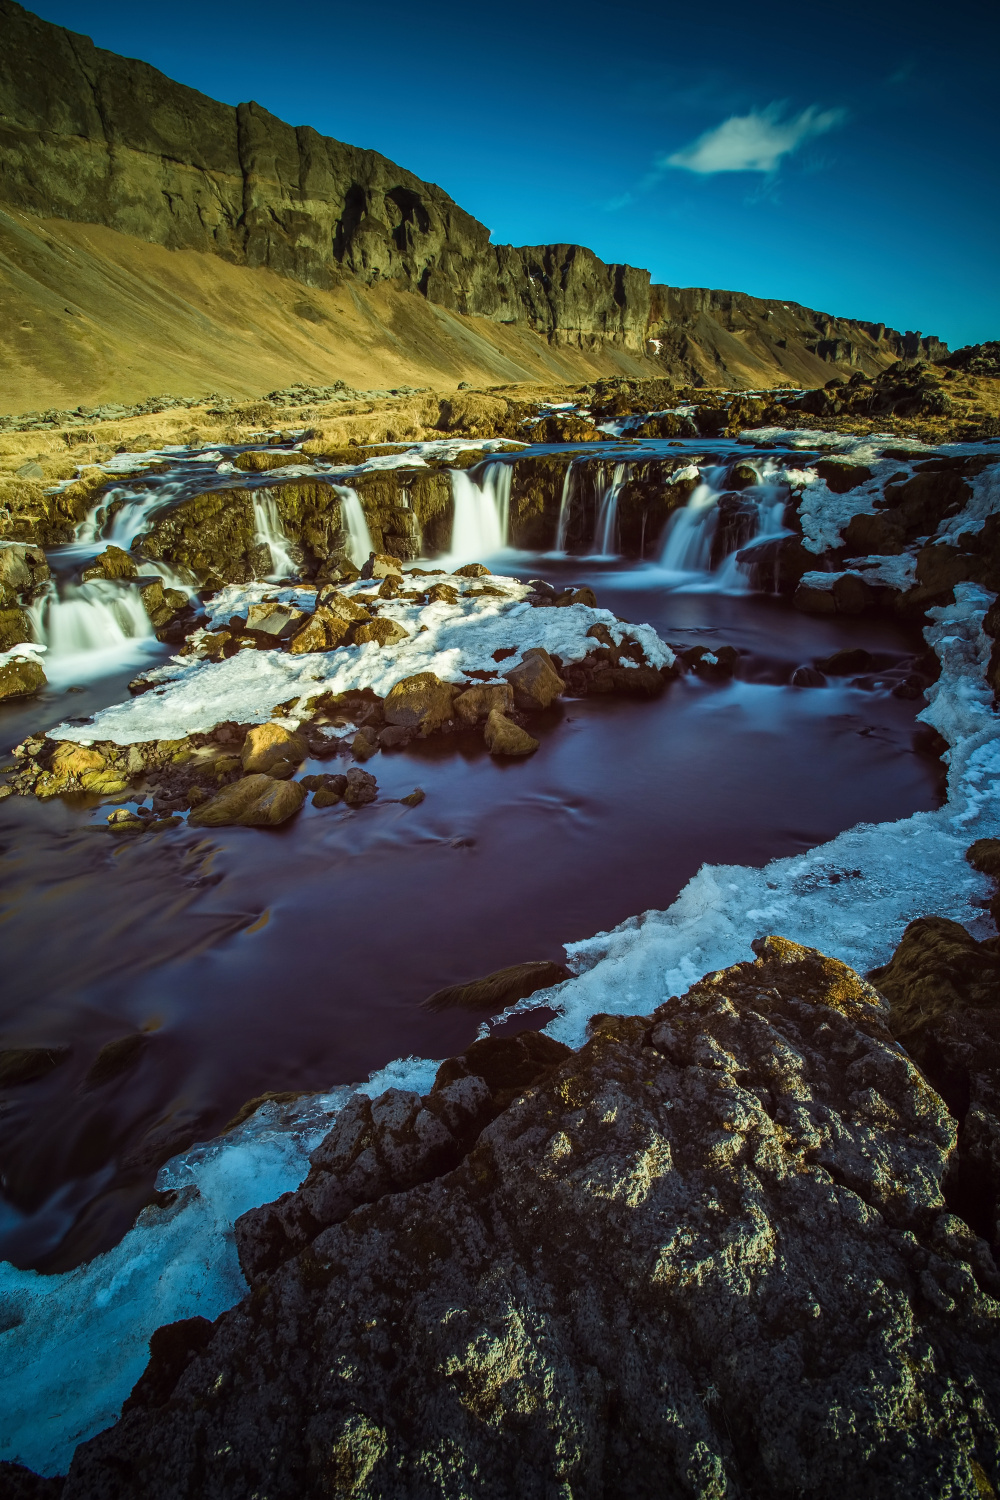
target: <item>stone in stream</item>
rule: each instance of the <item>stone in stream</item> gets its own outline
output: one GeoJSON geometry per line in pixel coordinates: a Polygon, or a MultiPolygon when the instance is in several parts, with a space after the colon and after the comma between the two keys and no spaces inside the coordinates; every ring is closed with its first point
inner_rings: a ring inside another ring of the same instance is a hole
{"type": "Polygon", "coordinates": [[[0,701],[33,695],[48,684],[42,664],[34,655],[21,657],[14,656],[0,665],[0,701]]]}
{"type": "Polygon", "coordinates": [[[246,773],[266,772],[271,775],[276,775],[275,768],[279,766],[282,773],[287,765],[297,766],[306,758],[307,746],[301,736],[270,720],[263,724],[254,726],[247,732],[242,751],[242,767],[246,773]]]}
{"type": "Polygon", "coordinates": [[[133,555],[110,543],[103,553],[97,556],[83,571],[81,576],[84,582],[94,579],[130,579],[138,576],[138,568],[133,555]]]}
{"type": "Polygon", "coordinates": [[[491,570],[481,563],[474,562],[462,566],[453,570],[452,576],[464,578],[474,578],[486,576],[492,576],[491,570]]]}
{"type": "Polygon", "coordinates": [[[0,1089],[14,1088],[40,1080],[66,1060],[70,1054],[69,1048],[53,1048],[31,1047],[0,1050],[0,1089]]]}
{"type": "Polygon", "coordinates": [[[503,675],[512,688],[516,707],[524,709],[545,709],[565,690],[566,684],[557,671],[548,652],[544,648],[536,647],[525,651],[520,664],[503,675]]]}
{"type": "Polygon", "coordinates": [[[563,965],[549,961],[528,961],[495,971],[478,980],[461,985],[450,986],[437,991],[424,1002],[424,1008],[435,1011],[456,1008],[487,1011],[497,1013],[542,989],[561,983],[571,977],[568,969],[563,965]]]}
{"type": "Polygon", "coordinates": [[[346,776],[341,774],[322,773],[303,777],[299,785],[313,793],[313,805],[320,808],[335,805],[342,801],[348,784],[346,776]]]}
{"type": "Polygon", "coordinates": [[[303,1186],[237,1220],[235,1241],[252,1290],[181,1358],[159,1345],[120,1421],[76,1448],[63,1500],[215,1500],[258,1492],[278,1500],[325,1494],[389,1500],[467,1492],[482,1500],[558,1495],[762,1500],[766,1497],[988,1497],[1000,1484],[1000,1274],[987,1246],[956,1207],[964,1151],[981,1147],[891,1035],[892,1011],[876,990],[844,965],[781,938],[758,939],[755,960],[715,972],[646,1016],[595,1016],[579,1053],[535,1033],[479,1042],[443,1064],[429,1093],[355,1094],[315,1151],[303,1186]],[[438,1480],[444,1452],[455,1484],[438,1480]]]}
{"type": "Polygon", "coordinates": [[[356,760],[363,761],[372,757],[379,749],[381,736],[374,728],[367,726],[362,726],[355,735],[351,744],[351,752],[356,760]]]}
{"type": "Polygon", "coordinates": [[[346,774],[346,785],[343,795],[346,805],[355,808],[361,807],[376,800],[378,790],[376,778],[371,774],[362,770],[358,767],[351,767],[346,774]]]}
{"type": "Polygon", "coordinates": [[[188,605],[188,596],[182,591],[171,588],[165,588],[160,577],[145,579],[141,579],[138,586],[143,605],[152,625],[157,629],[161,629],[169,623],[179,611],[188,605]]]}
{"type": "Polygon", "coordinates": [[[382,705],[385,723],[410,730],[424,737],[441,728],[452,716],[454,700],[459,691],[455,684],[442,682],[434,673],[424,672],[403,679],[392,687],[382,705]]]}
{"type": "Polygon", "coordinates": [[[275,826],[284,822],[300,809],[306,798],[306,791],[298,781],[276,780],[271,775],[260,773],[248,775],[225,787],[211,799],[195,808],[188,817],[189,826],[275,826]]]}
{"type": "Polygon", "coordinates": [[[484,729],[484,740],[490,753],[495,756],[519,757],[531,754],[539,748],[539,742],[524,729],[509,719],[498,709],[494,708],[489,714],[484,729]]]}
{"type": "Polygon", "coordinates": [[[495,708],[504,714],[514,707],[514,695],[510,682],[477,684],[465,690],[454,701],[454,709],[457,719],[466,726],[471,726],[488,716],[495,708]]]}

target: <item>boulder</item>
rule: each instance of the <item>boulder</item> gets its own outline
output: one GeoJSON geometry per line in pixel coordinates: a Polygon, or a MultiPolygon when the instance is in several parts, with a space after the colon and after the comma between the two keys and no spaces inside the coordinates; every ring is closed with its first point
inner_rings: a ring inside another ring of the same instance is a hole
{"type": "Polygon", "coordinates": [[[18,645],[30,642],[34,639],[31,624],[27,611],[19,607],[0,608],[0,652],[6,652],[18,645]]]}
{"type": "Polygon", "coordinates": [[[863,465],[836,458],[820,459],[812,467],[833,493],[843,494],[869,481],[872,477],[871,469],[863,465]]]}
{"type": "Polygon", "coordinates": [[[735,464],[729,474],[727,482],[729,489],[740,490],[756,485],[760,482],[760,476],[755,468],[748,462],[742,461],[735,464]]]}
{"type": "Polygon", "coordinates": [[[498,1013],[538,990],[561,983],[570,977],[570,972],[564,965],[549,961],[528,961],[495,971],[478,980],[469,983],[447,987],[436,992],[424,1002],[425,1008],[436,1011],[457,1008],[498,1013]]]}
{"type": "Polygon", "coordinates": [[[320,808],[335,805],[342,801],[347,787],[347,776],[340,774],[322,773],[301,778],[300,785],[313,793],[313,806],[320,808]]]}
{"type": "Polygon", "coordinates": [[[317,594],[316,613],[323,612],[325,616],[332,615],[350,623],[358,622],[363,623],[371,619],[369,610],[333,586],[326,586],[317,594]]]}
{"type": "Polygon", "coordinates": [[[462,566],[453,570],[453,576],[464,578],[473,578],[487,576],[491,576],[491,570],[481,563],[474,562],[462,566]]]}
{"type": "Polygon", "coordinates": [[[487,747],[492,755],[517,757],[533,753],[539,747],[539,742],[520,726],[514,723],[497,709],[493,709],[488,716],[484,730],[484,739],[487,747]]]}
{"type": "Polygon", "coordinates": [[[559,675],[547,651],[542,648],[531,648],[524,652],[522,662],[503,675],[512,687],[516,706],[525,709],[544,709],[565,690],[566,683],[559,675]]]}
{"type": "Polygon", "coordinates": [[[384,700],[383,711],[386,724],[397,725],[415,732],[424,737],[440,728],[452,718],[453,702],[459,690],[452,684],[443,682],[433,673],[423,672],[404,679],[394,686],[384,700]]]}
{"type": "Polygon", "coordinates": [[[451,605],[457,605],[459,598],[458,590],[452,585],[441,582],[433,585],[427,590],[427,598],[429,603],[442,602],[451,605]]]}
{"type": "Polygon", "coordinates": [[[253,727],[247,732],[242,751],[242,765],[245,773],[283,773],[287,765],[299,765],[306,757],[307,747],[301,736],[276,723],[271,721],[253,727]]]}
{"type": "Polygon", "coordinates": [[[32,695],[48,684],[40,661],[33,656],[17,657],[15,656],[0,664],[0,702],[11,699],[32,695]]]}
{"type": "Polygon", "coordinates": [[[393,575],[402,578],[403,574],[399,559],[394,556],[372,552],[360,571],[361,579],[383,579],[388,576],[393,575]]]}
{"type": "Polygon", "coordinates": [[[395,620],[380,618],[370,619],[367,623],[356,626],[354,632],[354,644],[358,645],[373,642],[381,647],[395,645],[409,637],[409,632],[395,620]]]}
{"type": "Polygon", "coordinates": [[[0,608],[4,609],[16,605],[22,596],[34,594],[48,579],[51,574],[43,548],[23,543],[0,543],[0,608]]]}
{"type": "Polygon", "coordinates": [[[870,585],[858,574],[849,571],[844,573],[834,581],[832,592],[837,614],[857,615],[864,613],[873,607],[876,601],[876,596],[870,585]]]}
{"type": "Polygon", "coordinates": [[[290,639],[299,629],[306,616],[304,611],[287,604],[277,604],[264,602],[250,605],[247,613],[246,624],[247,629],[269,635],[281,640],[290,639]]]}
{"type": "Polygon", "coordinates": [[[138,586],[145,610],[154,628],[160,629],[169,624],[176,614],[188,605],[188,597],[184,592],[170,588],[165,589],[161,577],[141,579],[138,586]]]}
{"type": "Polygon", "coordinates": [[[874,658],[865,648],[843,648],[824,658],[818,659],[815,664],[820,671],[830,676],[852,676],[872,670],[874,666],[874,658]]]}
{"type": "Polygon", "coordinates": [[[792,601],[793,607],[800,612],[813,615],[833,615],[837,613],[837,607],[831,588],[825,588],[800,582],[795,590],[792,601]]]}
{"type": "Polygon", "coordinates": [[[246,472],[268,472],[284,467],[307,464],[309,460],[302,452],[292,452],[248,450],[237,455],[233,460],[233,464],[236,469],[246,472]]]}
{"type": "Polygon", "coordinates": [[[378,791],[376,778],[370,773],[364,771],[357,767],[351,767],[346,774],[346,784],[343,795],[344,801],[349,807],[356,808],[369,804],[376,799],[378,791]]]}
{"type": "Polygon", "coordinates": [[[318,607],[313,615],[305,617],[305,621],[291,638],[288,647],[290,653],[295,654],[332,650],[348,642],[353,627],[350,622],[338,614],[323,607],[318,607]]]}
{"type": "Polygon", "coordinates": [[[568,589],[556,595],[554,601],[555,607],[566,607],[576,604],[583,604],[593,608],[597,608],[597,599],[592,589],[586,586],[568,589]]]}
{"type": "Polygon", "coordinates": [[[361,761],[369,759],[378,751],[380,743],[380,737],[376,730],[370,727],[361,727],[355,735],[351,747],[351,752],[355,759],[361,761]]]}
{"type": "Polygon", "coordinates": [[[795,669],[790,680],[791,686],[810,688],[820,688],[825,686],[827,680],[823,673],[812,667],[801,665],[795,669]]]}
{"type": "Polygon", "coordinates": [[[306,790],[299,782],[275,779],[271,776],[259,773],[248,775],[224,788],[211,799],[190,812],[188,823],[193,826],[275,826],[284,822],[300,809],[306,797],[306,790]]]}
{"type": "Polygon", "coordinates": [[[102,554],[98,555],[83,571],[81,576],[84,581],[103,578],[108,579],[130,579],[138,576],[138,568],[133,555],[116,546],[110,544],[102,554]]]}
{"type": "Polygon", "coordinates": [[[470,726],[487,717],[495,709],[503,713],[514,707],[514,696],[512,687],[508,682],[477,684],[463,692],[454,700],[455,717],[464,725],[470,726]]]}

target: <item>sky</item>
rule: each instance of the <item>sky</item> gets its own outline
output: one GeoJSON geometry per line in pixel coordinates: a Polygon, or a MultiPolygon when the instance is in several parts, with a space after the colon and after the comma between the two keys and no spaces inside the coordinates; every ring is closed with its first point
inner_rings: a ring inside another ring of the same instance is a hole
{"type": "Polygon", "coordinates": [[[648,268],[656,282],[732,289],[939,336],[953,347],[1000,337],[1000,94],[996,82],[1000,11],[995,1],[839,0],[837,4],[666,3],[480,4],[299,0],[286,11],[259,0],[151,0],[46,0],[36,12],[230,104],[252,99],[287,121],[378,151],[446,191],[491,229],[496,243],[583,243],[604,259],[648,268]]]}

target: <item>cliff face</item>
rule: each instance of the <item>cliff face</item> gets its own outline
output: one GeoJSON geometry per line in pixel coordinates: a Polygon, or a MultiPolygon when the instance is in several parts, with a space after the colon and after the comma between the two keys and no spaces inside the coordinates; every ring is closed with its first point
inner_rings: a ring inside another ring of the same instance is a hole
{"type": "Polygon", "coordinates": [[[609,346],[656,358],[689,378],[771,384],[777,378],[814,385],[830,362],[880,369],[904,353],[904,339],[893,331],[731,293],[651,286],[649,272],[624,265],[608,265],[580,245],[493,246],[488,230],[441,191],[379,155],[282,122],[255,103],[226,106],[167,78],[149,65],[96,48],[89,39],[43,21],[10,0],[0,0],[4,45],[0,57],[0,202],[16,213],[101,226],[167,249],[208,252],[241,266],[264,269],[327,292],[346,279],[363,287],[385,282],[456,314],[529,328],[553,343],[591,349],[609,346]]]}

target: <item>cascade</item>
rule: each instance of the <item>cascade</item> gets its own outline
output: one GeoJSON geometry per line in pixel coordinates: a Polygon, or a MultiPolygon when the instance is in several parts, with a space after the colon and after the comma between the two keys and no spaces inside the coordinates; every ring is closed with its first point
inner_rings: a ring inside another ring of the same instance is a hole
{"type": "Polygon", "coordinates": [[[701,480],[682,509],[675,511],[668,521],[660,562],[664,570],[676,575],[686,575],[701,588],[720,592],[747,591],[753,562],[746,553],[784,534],[783,517],[788,492],[781,467],[769,461],[758,483],[739,492],[740,514],[727,513],[728,529],[720,534],[720,500],[725,493],[724,484],[727,470],[723,465],[703,468],[701,480]]]}
{"type": "Polygon", "coordinates": [[[46,646],[45,668],[47,677],[57,686],[64,682],[101,675],[136,654],[136,650],[155,640],[154,631],[138,590],[127,583],[95,578],[82,584],[64,583],[61,590],[51,581],[46,591],[28,610],[35,639],[46,646]]]}
{"type": "Polygon", "coordinates": [[[333,485],[334,490],[340,498],[343,527],[348,533],[348,553],[352,562],[359,568],[367,561],[374,549],[361,502],[356,490],[349,486],[333,485]]]}
{"type": "Polygon", "coordinates": [[[598,503],[593,545],[594,554],[601,557],[611,557],[617,555],[618,504],[621,489],[627,474],[628,465],[622,461],[614,465],[609,483],[605,483],[605,466],[601,466],[598,475],[598,503]]]}
{"type": "Polygon", "coordinates": [[[567,551],[568,534],[572,508],[573,493],[574,489],[575,461],[571,460],[566,469],[563,483],[557,527],[556,544],[556,551],[563,554],[567,551]]]}
{"type": "Polygon", "coordinates": [[[506,546],[512,473],[510,465],[495,461],[484,466],[481,485],[467,471],[451,470],[454,516],[450,558],[455,562],[480,560],[501,550],[506,546]]]}
{"type": "Polygon", "coordinates": [[[289,549],[289,541],[284,532],[275,495],[272,489],[263,488],[253,492],[253,511],[255,527],[255,539],[258,543],[267,545],[270,551],[272,567],[267,577],[272,582],[297,574],[298,566],[289,549]]]}

